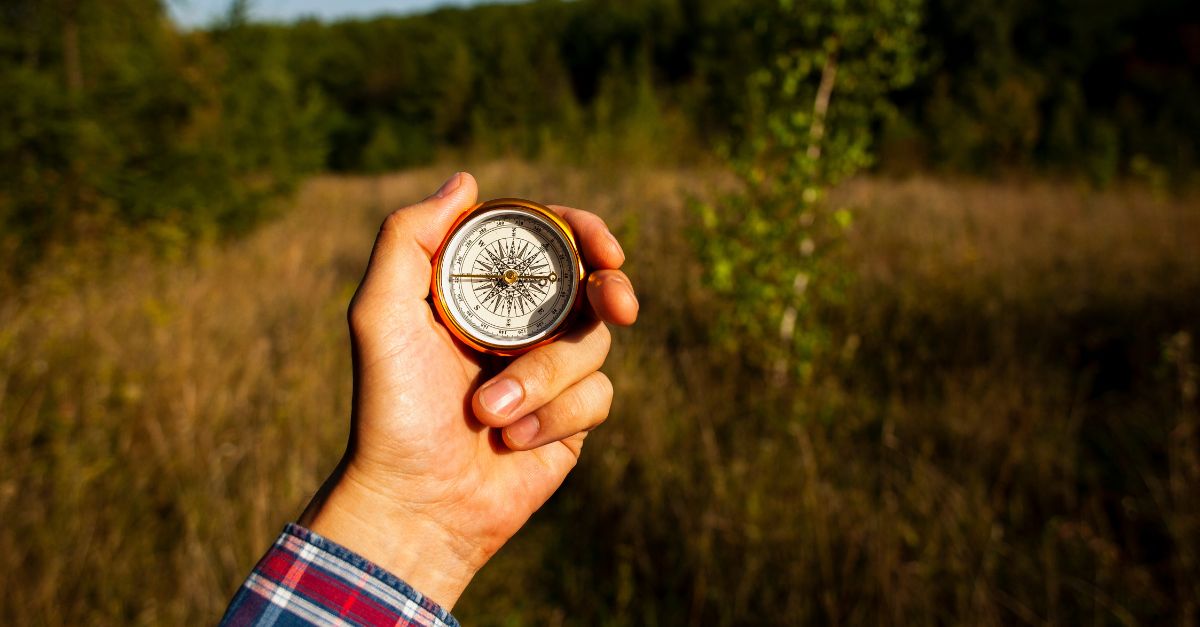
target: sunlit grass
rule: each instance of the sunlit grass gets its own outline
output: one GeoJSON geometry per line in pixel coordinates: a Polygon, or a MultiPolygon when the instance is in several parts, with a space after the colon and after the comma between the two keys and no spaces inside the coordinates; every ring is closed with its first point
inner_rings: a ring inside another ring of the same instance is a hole
{"type": "MultiPolygon", "coordinates": [[[[720,175],[708,170],[577,170],[492,161],[474,168],[485,197],[516,195],[588,208],[606,217],[622,237],[643,308],[638,326],[617,333],[607,368],[618,394],[611,421],[588,441],[583,461],[561,494],[484,570],[455,610],[467,624],[977,623],[1190,622],[1200,595],[1200,478],[1194,346],[1200,310],[1200,201],[1164,198],[1134,188],[1102,192],[1047,182],[1005,184],[927,179],[855,181],[834,196],[858,210],[843,260],[859,277],[846,308],[825,312],[843,349],[812,389],[781,394],[705,343],[706,312],[723,305],[704,293],[682,231],[688,194],[704,194],[720,175]]],[[[346,433],[351,384],[344,312],[384,213],[432,192],[451,169],[427,169],[378,178],[317,178],[308,183],[281,219],[238,242],[202,246],[191,258],[171,261],[135,253],[107,266],[68,250],[0,304],[0,623],[212,623],[258,556],[334,465],[346,433]]]]}

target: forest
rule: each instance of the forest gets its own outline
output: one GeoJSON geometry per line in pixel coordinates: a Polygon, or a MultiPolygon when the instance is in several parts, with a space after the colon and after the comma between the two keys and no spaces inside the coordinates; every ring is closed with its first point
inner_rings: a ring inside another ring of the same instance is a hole
{"type": "Polygon", "coordinates": [[[428,195],[454,171],[472,171],[485,198],[517,196],[595,211],[621,240],[641,307],[636,326],[616,330],[604,370],[615,388],[614,407],[562,488],[480,573],[452,611],[466,625],[894,624],[1191,625],[1200,620],[1200,248],[1200,14],[1187,0],[538,0],[336,21],[261,22],[247,0],[200,28],[175,24],[162,0],[0,0],[0,624],[212,624],[285,522],[295,519],[344,451],[353,391],[346,313],[385,215],[428,195]]]}
{"type": "MultiPolygon", "coordinates": [[[[261,24],[248,21],[248,2],[232,2],[226,17],[205,29],[182,31],[167,19],[163,5],[153,0],[8,0],[0,28],[2,172],[0,206],[4,255],[36,255],[51,239],[81,237],[107,222],[152,226],[173,239],[244,230],[268,212],[268,200],[292,188],[302,174],[318,171],[377,172],[430,163],[447,150],[480,155],[509,155],[585,165],[596,160],[684,162],[747,147],[740,139],[760,116],[747,81],[802,32],[777,29],[770,18],[775,0],[672,0],[545,2],[443,9],[420,15],[325,23],[261,24]]],[[[913,10],[918,30],[906,43],[912,66],[889,89],[871,120],[876,170],[980,173],[1013,170],[1079,176],[1102,186],[1124,176],[1183,183],[1195,166],[1200,111],[1195,10],[1186,0],[1117,1],[929,0],[913,10]]],[[[845,2],[847,13],[861,12],[872,3],[845,2]]]]}

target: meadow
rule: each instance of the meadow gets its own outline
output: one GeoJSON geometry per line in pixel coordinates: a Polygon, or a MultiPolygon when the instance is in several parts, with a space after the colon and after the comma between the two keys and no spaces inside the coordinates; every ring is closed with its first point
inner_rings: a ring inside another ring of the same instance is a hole
{"type": "MultiPolygon", "coordinates": [[[[516,195],[587,208],[606,218],[622,239],[642,305],[638,325],[616,332],[606,370],[617,391],[612,417],[591,439],[566,486],[481,573],[454,610],[466,625],[925,624],[1195,624],[1200,618],[1200,376],[1195,345],[1200,333],[1200,196],[1126,183],[1103,190],[1065,180],[861,177],[835,189],[830,202],[854,208],[855,223],[837,256],[854,278],[845,301],[820,311],[838,347],[809,385],[779,388],[711,344],[706,321],[722,303],[706,290],[685,232],[689,203],[733,184],[711,167],[574,169],[501,159],[472,166],[485,197],[516,195]]],[[[0,624],[211,624],[270,541],[300,510],[339,457],[348,429],[350,366],[345,312],[384,214],[429,193],[458,163],[371,177],[319,176],[307,181],[274,221],[243,237],[165,255],[128,240],[124,254],[85,242],[51,251],[21,285],[4,287],[0,318],[0,624]]]]}

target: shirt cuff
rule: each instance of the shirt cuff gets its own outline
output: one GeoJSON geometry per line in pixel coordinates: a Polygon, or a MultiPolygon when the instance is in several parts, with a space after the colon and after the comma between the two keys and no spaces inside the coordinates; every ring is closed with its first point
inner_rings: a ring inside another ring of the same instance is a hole
{"type": "Polygon", "coordinates": [[[459,627],[458,621],[445,610],[397,577],[354,552],[297,524],[288,524],[267,554],[261,559],[233,599],[220,625],[291,625],[296,624],[337,625],[381,625],[435,627],[459,627]]]}

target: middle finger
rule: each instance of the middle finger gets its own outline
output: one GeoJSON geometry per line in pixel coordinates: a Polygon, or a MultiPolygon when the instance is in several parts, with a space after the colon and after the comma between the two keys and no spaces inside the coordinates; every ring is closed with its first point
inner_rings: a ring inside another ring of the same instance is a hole
{"type": "Polygon", "coordinates": [[[553,342],[524,354],[512,361],[503,371],[479,388],[472,398],[472,407],[477,418],[487,426],[502,427],[544,405],[572,385],[600,368],[606,358],[611,342],[610,332],[602,322],[593,321],[553,342]]]}

